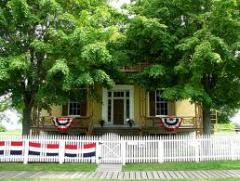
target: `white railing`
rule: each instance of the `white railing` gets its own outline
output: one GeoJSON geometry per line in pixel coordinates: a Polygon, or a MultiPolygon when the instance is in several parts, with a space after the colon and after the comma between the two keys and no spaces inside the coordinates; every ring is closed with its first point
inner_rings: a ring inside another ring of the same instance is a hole
{"type": "Polygon", "coordinates": [[[113,134],[109,134],[102,136],[33,136],[29,137],[13,136],[0,136],[0,162],[21,162],[25,163],[32,162],[56,162],[60,163],[69,162],[108,163],[139,163],[156,162],[160,163],[165,162],[184,162],[193,161],[197,162],[201,161],[216,160],[240,160],[240,134],[231,135],[199,136],[201,137],[189,136],[144,136],[121,136],[113,134]]]}

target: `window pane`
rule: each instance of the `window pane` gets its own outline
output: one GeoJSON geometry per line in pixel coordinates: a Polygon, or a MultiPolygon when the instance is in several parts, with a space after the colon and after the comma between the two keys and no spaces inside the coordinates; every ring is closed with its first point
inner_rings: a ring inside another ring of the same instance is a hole
{"type": "Polygon", "coordinates": [[[168,115],[168,101],[162,98],[161,95],[162,91],[160,90],[156,90],[158,91],[153,91],[149,93],[149,101],[150,111],[150,115],[168,115]]]}

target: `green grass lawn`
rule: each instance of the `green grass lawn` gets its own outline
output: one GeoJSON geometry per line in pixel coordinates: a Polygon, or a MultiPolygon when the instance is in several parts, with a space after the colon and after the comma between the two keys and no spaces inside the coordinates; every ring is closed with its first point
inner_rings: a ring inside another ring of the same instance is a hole
{"type": "Polygon", "coordinates": [[[215,170],[234,169],[240,169],[240,161],[213,161],[209,162],[198,162],[200,163],[192,162],[176,162],[157,164],[159,163],[149,163],[145,164],[141,163],[127,164],[124,166],[123,167],[123,171],[152,171],[171,170],[215,170]]]}
{"type": "Polygon", "coordinates": [[[97,166],[96,164],[82,163],[67,163],[63,164],[53,163],[30,163],[26,165],[25,165],[22,163],[0,163],[0,171],[95,171],[95,170],[97,166]]]}
{"type": "Polygon", "coordinates": [[[217,132],[221,131],[230,132],[234,132],[235,130],[235,125],[233,123],[230,123],[226,124],[215,124],[214,126],[214,130],[218,131],[217,132]]]}
{"type": "MultiPolygon", "coordinates": [[[[171,180],[171,181],[239,181],[239,178],[224,178],[222,179],[190,179],[192,180],[184,179],[172,179],[171,180]]],[[[51,178],[53,179],[3,179],[0,181],[53,181],[51,180],[58,181],[62,181],[65,179],[57,179],[51,178]]],[[[76,181],[80,180],[83,181],[103,181],[99,179],[69,179],[67,180],[76,181]]],[[[108,179],[107,181],[120,181],[118,180],[112,180],[108,179]]],[[[149,180],[147,181],[157,181],[155,180],[147,179],[149,180]]],[[[165,179],[161,179],[161,181],[163,180],[165,179]]],[[[169,179],[166,180],[170,180],[171,179],[169,179]]]]}
{"type": "Polygon", "coordinates": [[[23,134],[22,133],[22,131],[20,130],[13,130],[11,131],[0,132],[0,135],[15,136],[23,134]]]}

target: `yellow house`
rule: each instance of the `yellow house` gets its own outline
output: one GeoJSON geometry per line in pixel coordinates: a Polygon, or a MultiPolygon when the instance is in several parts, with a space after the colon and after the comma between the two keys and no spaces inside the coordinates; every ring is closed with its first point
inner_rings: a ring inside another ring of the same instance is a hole
{"type": "Polygon", "coordinates": [[[96,88],[96,92],[100,95],[98,100],[89,95],[87,90],[85,90],[85,95],[80,102],[80,100],[69,100],[68,105],[58,106],[53,106],[50,114],[45,111],[42,112],[40,121],[32,125],[32,131],[39,133],[39,131],[50,132],[57,132],[52,120],[55,117],[67,117],[74,118],[68,131],[69,134],[80,134],[97,135],[109,132],[113,132],[124,135],[147,135],[175,133],[187,133],[194,132],[198,134],[202,134],[202,111],[200,106],[187,100],[172,102],[164,100],[161,96],[161,90],[158,90],[149,92],[139,85],[129,84],[125,85],[117,84],[113,88],[108,90],[100,87],[96,88]],[[181,118],[181,125],[174,130],[170,131],[163,126],[161,118],[168,118],[169,116],[181,118]]]}

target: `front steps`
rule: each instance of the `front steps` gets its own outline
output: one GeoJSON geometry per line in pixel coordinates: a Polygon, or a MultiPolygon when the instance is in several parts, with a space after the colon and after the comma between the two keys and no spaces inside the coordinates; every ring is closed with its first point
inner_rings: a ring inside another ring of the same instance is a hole
{"type": "Polygon", "coordinates": [[[102,126],[104,127],[96,126],[94,127],[93,130],[92,134],[95,135],[103,135],[107,133],[113,133],[124,136],[135,135],[141,135],[142,133],[142,131],[140,127],[139,126],[135,126],[131,127],[123,125],[119,125],[121,126],[102,126]]]}

